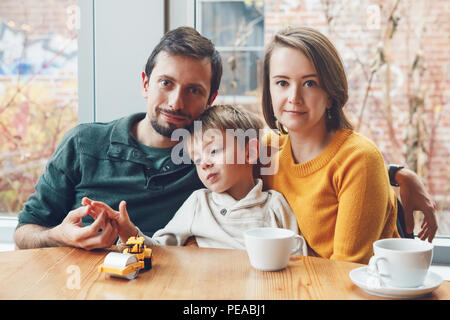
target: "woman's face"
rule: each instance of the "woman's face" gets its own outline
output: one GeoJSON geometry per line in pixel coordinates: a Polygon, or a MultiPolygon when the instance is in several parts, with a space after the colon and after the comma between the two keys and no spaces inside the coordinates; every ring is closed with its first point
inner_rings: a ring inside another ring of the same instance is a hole
{"type": "Polygon", "coordinates": [[[321,87],[316,69],[313,64],[300,50],[288,47],[276,47],[273,52],[270,61],[270,72],[269,76],[270,86],[270,92],[274,114],[278,121],[290,132],[311,132],[317,130],[326,130],[325,121],[325,112],[326,108],[331,106],[330,100],[327,94],[321,87]]]}

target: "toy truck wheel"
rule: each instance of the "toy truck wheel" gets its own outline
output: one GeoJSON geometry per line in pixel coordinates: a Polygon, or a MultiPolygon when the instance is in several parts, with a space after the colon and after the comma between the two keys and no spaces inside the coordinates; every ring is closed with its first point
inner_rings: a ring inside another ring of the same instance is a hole
{"type": "Polygon", "coordinates": [[[151,257],[147,257],[149,258],[144,258],[144,270],[150,270],[152,267],[152,262],[151,257]]]}

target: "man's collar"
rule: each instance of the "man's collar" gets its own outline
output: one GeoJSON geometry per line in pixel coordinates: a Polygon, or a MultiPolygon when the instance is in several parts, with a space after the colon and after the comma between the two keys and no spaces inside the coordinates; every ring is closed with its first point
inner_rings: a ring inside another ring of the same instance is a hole
{"type": "Polygon", "coordinates": [[[145,111],[141,113],[136,113],[129,116],[118,119],[112,130],[110,142],[112,144],[116,142],[127,145],[131,145],[136,146],[136,140],[132,136],[131,131],[134,125],[141,120],[145,118],[146,114],[145,111]]]}
{"type": "MultiPolygon", "coordinates": [[[[136,139],[132,136],[131,131],[134,125],[145,117],[147,113],[138,113],[118,119],[113,128],[111,133],[110,144],[107,153],[108,157],[114,158],[118,158],[142,164],[147,166],[151,165],[151,160],[146,157],[146,155],[139,147],[136,139]]],[[[163,167],[167,167],[167,171],[178,170],[190,166],[194,165],[190,163],[173,164],[172,159],[170,158],[163,165],[163,167]]],[[[182,157],[182,150],[180,150],[180,157],[182,157]]]]}
{"type": "Polygon", "coordinates": [[[138,148],[137,142],[132,136],[131,132],[133,125],[134,125],[145,117],[146,113],[137,113],[129,116],[118,119],[114,125],[112,129],[110,140],[110,144],[107,153],[108,157],[113,158],[117,158],[126,160],[145,165],[149,165],[149,160],[145,158],[145,154],[138,148]]]}

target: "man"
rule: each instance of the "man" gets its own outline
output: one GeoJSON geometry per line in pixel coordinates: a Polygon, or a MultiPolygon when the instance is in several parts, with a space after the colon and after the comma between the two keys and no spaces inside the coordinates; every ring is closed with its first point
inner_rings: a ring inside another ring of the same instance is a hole
{"type": "Polygon", "coordinates": [[[109,123],[80,125],[68,132],[50,160],[36,187],[36,192],[32,195],[19,215],[19,225],[15,234],[16,245],[20,248],[66,245],[90,249],[109,246],[117,239],[117,232],[113,223],[103,216],[96,217],[93,223],[88,206],[80,206],[84,196],[103,201],[117,208],[120,201],[126,198],[131,219],[144,232],[150,235],[167,224],[177,210],[193,191],[202,187],[194,166],[187,164],[174,164],[171,159],[171,147],[178,143],[170,138],[174,129],[186,127],[204,111],[215,100],[222,73],[221,58],[211,41],[205,38],[192,28],[179,28],[166,34],[153,51],[142,74],[142,93],[147,102],[147,113],[135,114],[109,123]]]}
{"type": "MultiPolygon", "coordinates": [[[[14,236],[17,248],[30,248],[54,246],[70,246],[91,249],[109,247],[117,238],[117,225],[103,214],[97,215],[89,207],[80,205],[84,196],[104,202],[116,209],[121,200],[126,200],[130,219],[141,231],[150,236],[157,230],[165,226],[177,210],[193,191],[203,187],[192,164],[175,164],[171,158],[171,149],[178,141],[171,141],[171,133],[178,128],[185,128],[213,103],[219,88],[222,72],[221,58],[211,41],[200,35],[194,28],[180,27],[165,34],[150,56],[142,76],[142,93],[147,102],[147,112],[132,115],[107,123],[81,124],[68,132],[49,161],[36,186],[36,192],[30,197],[19,215],[19,223],[14,236]]],[[[408,231],[412,232],[412,210],[417,209],[425,212],[429,222],[426,226],[424,236],[434,235],[436,228],[433,224],[434,214],[434,205],[417,176],[409,170],[402,169],[392,176],[401,184],[402,199],[406,198],[409,211],[405,210],[408,231]]]]}

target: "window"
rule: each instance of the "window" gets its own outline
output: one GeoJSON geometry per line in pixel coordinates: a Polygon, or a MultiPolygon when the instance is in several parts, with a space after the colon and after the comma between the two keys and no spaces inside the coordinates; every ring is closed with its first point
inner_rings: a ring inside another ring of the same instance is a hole
{"type": "Polygon", "coordinates": [[[253,103],[258,104],[258,91],[261,85],[261,71],[264,48],[264,1],[228,1],[202,0],[197,2],[197,28],[203,35],[212,40],[222,57],[224,70],[221,85],[219,91],[218,101],[242,103],[253,103]]]}
{"type": "Polygon", "coordinates": [[[77,107],[78,103],[77,82],[77,33],[78,9],[76,0],[44,1],[25,0],[18,2],[14,0],[1,0],[0,5],[1,18],[0,23],[0,216],[15,216],[21,210],[29,195],[34,191],[34,187],[47,162],[64,134],[77,123],[77,107]]]}
{"type": "MultiPolygon", "coordinates": [[[[260,105],[263,53],[265,42],[279,30],[288,26],[308,26],[317,29],[329,37],[337,48],[343,60],[349,83],[349,98],[346,108],[347,114],[357,130],[370,139],[380,148],[387,163],[406,164],[420,176],[439,208],[436,213],[439,236],[450,236],[450,207],[448,199],[450,175],[448,121],[444,109],[448,108],[449,52],[448,38],[450,34],[448,11],[442,10],[446,5],[446,1],[411,0],[393,3],[389,1],[312,1],[244,0],[240,1],[196,0],[196,28],[215,43],[223,58],[224,73],[217,101],[251,105],[261,115],[260,105]]],[[[416,212],[415,234],[420,231],[422,213],[416,212]]]]}

